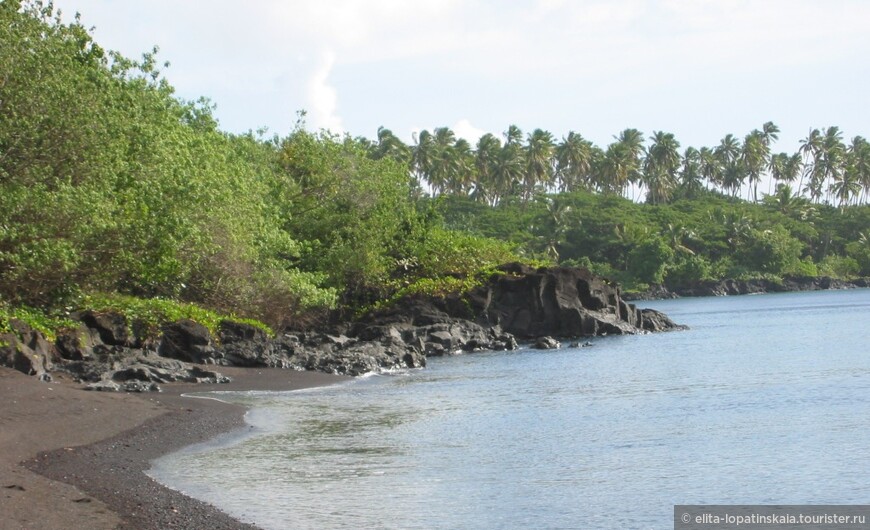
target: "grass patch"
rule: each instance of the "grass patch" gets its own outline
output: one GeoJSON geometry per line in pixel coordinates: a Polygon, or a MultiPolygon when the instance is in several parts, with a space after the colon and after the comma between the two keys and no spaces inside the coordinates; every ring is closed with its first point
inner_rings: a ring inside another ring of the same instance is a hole
{"type": "Polygon", "coordinates": [[[47,314],[40,310],[24,306],[16,307],[12,308],[4,305],[0,305],[0,333],[13,333],[10,320],[20,320],[35,330],[40,332],[50,341],[54,341],[58,330],[75,327],[76,323],[69,318],[47,314]]]}
{"type": "Polygon", "coordinates": [[[269,326],[257,320],[237,317],[233,315],[225,315],[206,309],[194,304],[179,302],[172,300],[157,298],[146,299],[116,294],[104,294],[100,293],[85,296],[79,309],[100,312],[106,312],[113,311],[124,315],[129,322],[138,321],[145,325],[148,330],[156,333],[160,326],[168,322],[174,322],[184,319],[196,321],[206,327],[213,336],[217,336],[220,322],[224,320],[248,324],[263,330],[269,337],[274,337],[274,332],[269,326]]]}

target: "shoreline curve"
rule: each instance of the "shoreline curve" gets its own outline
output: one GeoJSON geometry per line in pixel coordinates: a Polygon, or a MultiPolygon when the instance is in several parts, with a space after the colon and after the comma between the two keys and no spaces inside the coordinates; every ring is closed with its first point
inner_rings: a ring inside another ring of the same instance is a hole
{"type": "Polygon", "coordinates": [[[42,384],[11,369],[1,368],[0,373],[0,399],[12,405],[0,413],[0,468],[4,476],[0,498],[0,508],[8,517],[0,527],[52,529],[73,527],[136,530],[175,528],[253,529],[258,527],[234,518],[212,505],[187,496],[156,481],[146,474],[153,460],[169,453],[245,427],[244,415],[248,408],[215,399],[199,399],[182,395],[191,392],[260,390],[283,391],[325,386],[346,381],[352,378],[316,372],[302,372],[280,369],[232,368],[224,370],[234,381],[218,385],[175,383],[166,385],[160,394],[121,394],[84,391],[81,386],[67,379],[42,384]]]}

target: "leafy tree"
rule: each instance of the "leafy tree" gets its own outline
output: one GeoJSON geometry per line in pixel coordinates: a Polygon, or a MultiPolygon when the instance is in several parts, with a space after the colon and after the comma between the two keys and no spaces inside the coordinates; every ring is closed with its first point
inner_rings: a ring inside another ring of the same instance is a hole
{"type": "Polygon", "coordinates": [[[712,278],[712,268],[710,263],[703,255],[677,255],[674,263],[670,265],[667,269],[664,283],[670,288],[690,286],[698,282],[712,278]]]}
{"type": "Polygon", "coordinates": [[[657,238],[652,238],[640,244],[629,253],[629,264],[628,271],[637,279],[642,282],[650,284],[663,284],[665,272],[667,267],[672,261],[674,257],[674,252],[665,242],[657,238]]]}
{"type": "Polygon", "coordinates": [[[769,229],[763,230],[752,230],[751,236],[740,249],[740,260],[753,270],[764,273],[781,274],[795,271],[799,266],[802,248],[801,243],[796,239],[780,224],[769,229]]]}

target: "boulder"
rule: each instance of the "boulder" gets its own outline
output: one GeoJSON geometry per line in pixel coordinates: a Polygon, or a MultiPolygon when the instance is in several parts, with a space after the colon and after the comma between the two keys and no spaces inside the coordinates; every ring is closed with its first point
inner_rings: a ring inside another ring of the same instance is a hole
{"type": "Polygon", "coordinates": [[[116,312],[104,312],[86,311],[78,317],[89,329],[94,330],[104,344],[112,346],[133,346],[135,341],[129,327],[125,316],[116,312]]]}
{"type": "Polygon", "coordinates": [[[265,332],[261,329],[255,326],[245,323],[228,320],[224,320],[219,323],[219,337],[220,343],[224,345],[239,342],[252,342],[261,343],[265,342],[268,338],[265,332]]]}
{"type": "Polygon", "coordinates": [[[54,363],[60,359],[54,346],[46,340],[45,336],[22,321],[12,318],[9,323],[13,333],[0,334],[0,364],[17,370],[28,375],[36,376],[44,381],[51,379],[48,373],[52,370],[54,363]]]}
{"type": "Polygon", "coordinates": [[[200,323],[188,319],[184,319],[177,322],[167,324],[162,327],[162,338],[158,347],[158,354],[165,357],[201,364],[216,364],[215,356],[216,352],[208,329],[200,323]]]}
{"type": "Polygon", "coordinates": [[[671,320],[668,316],[661,312],[651,309],[641,309],[642,317],[642,321],[643,329],[652,332],[667,331],[677,329],[685,329],[685,327],[678,325],[671,320]]]}
{"type": "Polygon", "coordinates": [[[83,324],[77,327],[62,330],[58,333],[55,341],[55,345],[62,359],[74,361],[80,361],[89,358],[93,353],[93,348],[103,343],[97,330],[88,327],[83,324]]]}
{"type": "Polygon", "coordinates": [[[535,349],[547,350],[552,349],[557,349],[561,348],[561,343],[557,340],[552,337],[545,336],[543,337],[539,337],[534,344],[535,349]]]}

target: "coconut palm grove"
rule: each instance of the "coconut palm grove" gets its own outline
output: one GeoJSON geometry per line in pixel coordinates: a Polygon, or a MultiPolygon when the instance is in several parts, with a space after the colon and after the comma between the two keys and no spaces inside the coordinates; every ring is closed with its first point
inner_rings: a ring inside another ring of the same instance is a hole
{"type": "Polygon", "coordinates": [[[62,326],[72,310],[112,308],[159,320],[194,314],[203,321],[221,313],[255,319],[273,328],[312,325],[334,316],[351,317],[411,293],[445,294],[473,287],[506,261],[584,266],[622,284],[624,290],[642,291],[653,285],[681,286],[708,279],[825,276],[847,279],[870,275],[870,145],[858,132],[811,125],[797,152],[777,151],[778,127],[769,121],[750,131],[725,132],[717,146],[685,146],[668,131],[638,131],[615,123],[613,143],[598,147],[573,130],[560,134],[508,125],[502,135],[485,134],[473,145],[446,128],[420,131],[408,145],[385,127],[372,139],[306,130],[304,112],[286,137],[260,131],[234,135],[221,130],[209,100],[187,101],[176,97],[155,49],[135,60],[101,48],[78,19],[64,24],[49,2],[0,1],[0,328],[15,316],[43,329],[62,326]]]}

